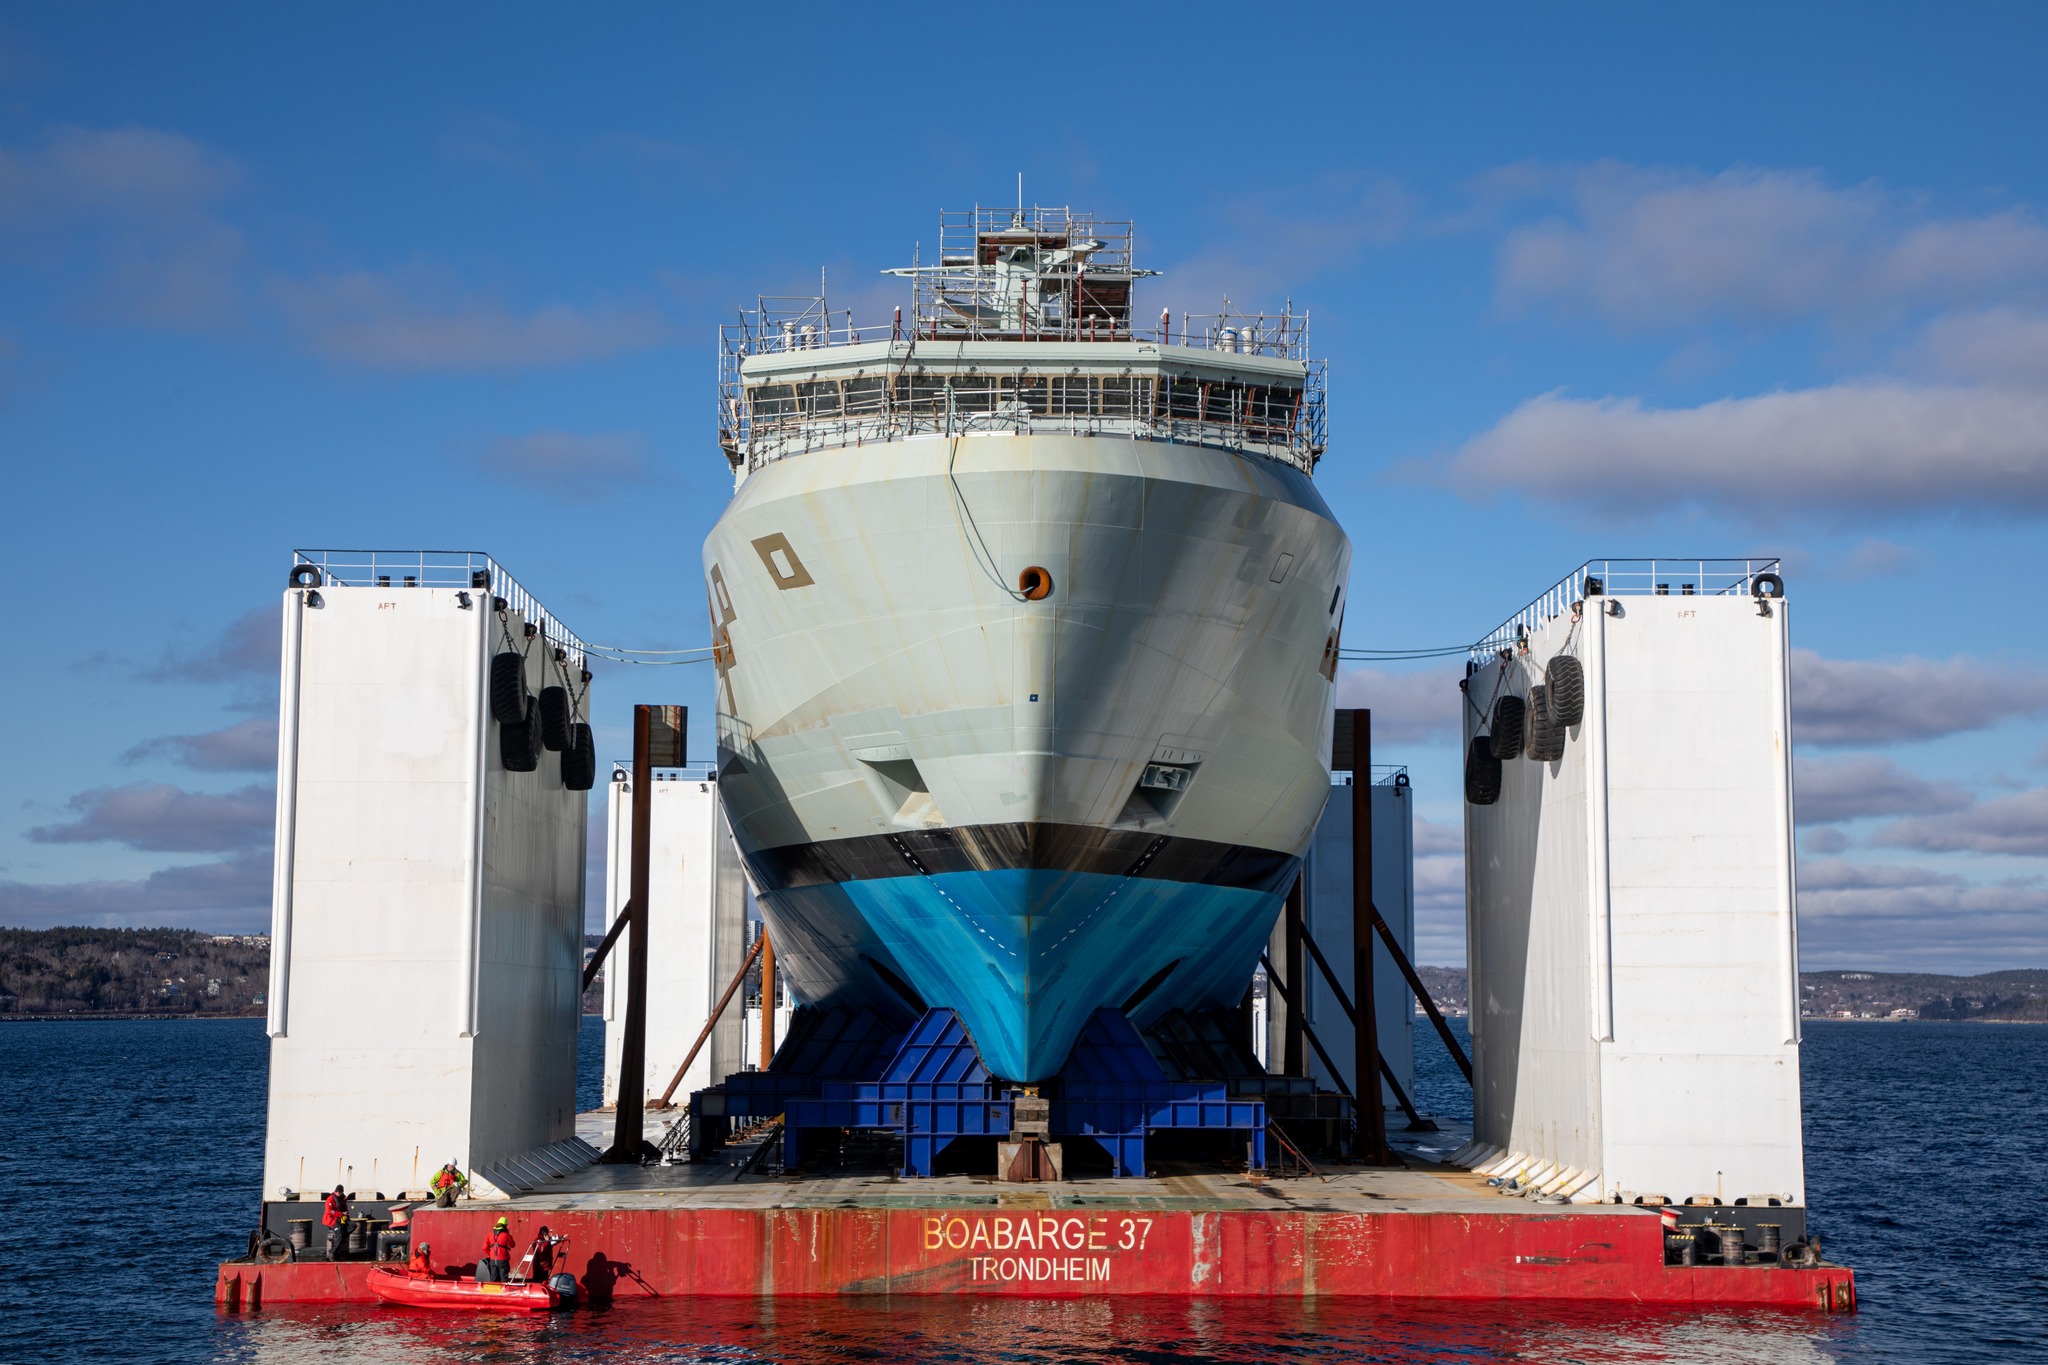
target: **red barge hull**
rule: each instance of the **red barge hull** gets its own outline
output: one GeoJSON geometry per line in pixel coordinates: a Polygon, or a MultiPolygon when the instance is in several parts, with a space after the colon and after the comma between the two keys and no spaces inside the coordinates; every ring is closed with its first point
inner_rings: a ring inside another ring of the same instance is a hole
{"type": "MultiPolygon", "coordinates": [[[[1158,1209],[1085,1201],[1052,1208],[1043,1198],[1010,1206],[523,1209],[513,1205],[516,1224],[546,1224],[578,1248],[569,1263],[587,1300],[680,1296],[972,1294],[1063,1297],[1113,1294],[1596,1302],[1708,1307],[1767,1306],[1833,1312],[1855,1307],[1854,1272],[1842,1267],[1672,1267],[1664,1264],[1662,1224],[1651,1211],[1604,1207],[1502,1212],[1158,1209]]],[[[373,1302],[369,1264],[310,1262],[284,1265],[222,1264],[215,1302],[229,1311],[283,1303],[373,1302]]],[[[415,1235],[438,1246],[478,1245],[504,1206],[421,1211],[414,1219],[415,1235]]]]}

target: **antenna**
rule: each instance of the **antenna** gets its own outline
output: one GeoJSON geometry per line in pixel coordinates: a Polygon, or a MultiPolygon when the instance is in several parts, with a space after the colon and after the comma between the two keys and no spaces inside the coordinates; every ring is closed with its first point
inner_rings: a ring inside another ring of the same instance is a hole
{"type": "Polygon", "coordinates": [[[1023,183],[1023,174],[1020,170],[1017,175],[1017,204],[1019,213],[1021,216],[1024,206],[1023,183]]]}

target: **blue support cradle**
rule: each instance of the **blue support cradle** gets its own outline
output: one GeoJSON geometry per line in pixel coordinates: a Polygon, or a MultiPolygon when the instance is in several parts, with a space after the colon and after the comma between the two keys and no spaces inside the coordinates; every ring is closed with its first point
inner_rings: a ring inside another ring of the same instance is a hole
{"type": "Polygon", "coordinates": [[[1082,1031],[1060,1077],[1058,1098],[1052,1102],[1051,1125],[1055,1136],[1083,1136],[1098,1142],[1110,1155],[1117,1176],[1144,1176],[1146,1135],[1157,1130],[1243,1130],[1248,1134],[1247,1162],[1251,1170],[1264,1170],[1266,1117],[1263,1102],[1231,1099],[1229,1082],[1170,1080],[1137,1030],[1121,1012],[1105,1008],[1097,1010],[1082,1031]]]}
{"type": "MultiPolygon", "coordinates": [[[[773,1083],[761,1072],[738,1090],[773,1089],[783,1117],[783,1169],[796,1170],[803,1158],[807,1131],[855,1129],[894,1131],[903,1141],[902,1176],[929,1177],[945,1148],[961,1137],[1006,1137],[1011,1130],[1013,1089],[1004,1089],[990,1076],[960,1018],[949,1008],[930,1009],[901,1041],[876,1079],[814,1079],[819,1073],[773,1083]]],[[[1117,1176],[1145,1175],[1147,1135],[1163,1130],[1235,1131],[1244,1133],[1249,1168],[1264,1169],[1266,1117],[1262,1101],[1231,1098],[1229,1082],[1169,1079],[1139,1032],[1120,1011],[1098,1009],[1083,1029],[1060,1076],[1048,1084],[1053,1137],[1090,1139],[1106,1149],[1117,1176]]]]}
{"type": "Polygon", "coordinates": [[[784,1169],[794,1169],[801,1162],[804,1130],[850,1128],[896,1130],[903,1138],[902,1176],[930,1177],[940,1152],[962,1136],[1007,1136],[1011,1125],[1010,1101],[998,1094],[966,1030],[952,1009],[930,1009],[904,1039],[878,1081],[827,1082],[818,1098],[792,1100],[786,1108],[783,1135],[784,1169]]]}

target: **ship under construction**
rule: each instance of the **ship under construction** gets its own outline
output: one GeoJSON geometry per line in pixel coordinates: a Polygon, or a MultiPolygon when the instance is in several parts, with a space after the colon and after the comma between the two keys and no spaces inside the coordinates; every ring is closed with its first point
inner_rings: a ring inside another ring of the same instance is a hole
{"type": "Polygon", "coordinates": [[[1029,1082],[1056,1074],[1094,1010],[1119,1009],[1141,1028],[1169,1013],[1237,1005],[1329,793],[1330,704],[1352,547],[1312,481],[1325,444],[1323,367],[1310,357],[1306,317],[1293,314],[1140,315],[1132,227],[1052,207],[942,214],[938,263],[907,266],[909,308],[864,328],[824,299],[763,300],[723,333],[719,418],[736,493],[703,549],[718,676],[719,788],[795,989],[808,1006],[856,1005],[907,1023],[936,1003],[956,1011],[993,1074],[1029,1082]]]}

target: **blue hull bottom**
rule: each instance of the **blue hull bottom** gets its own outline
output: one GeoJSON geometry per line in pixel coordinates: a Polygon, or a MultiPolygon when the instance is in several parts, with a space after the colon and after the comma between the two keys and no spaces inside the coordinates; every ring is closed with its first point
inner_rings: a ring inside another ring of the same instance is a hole
{"type": "Polygon", "coordinates": [[[843,880],[763,891],[764,913],[779,951],[810,966],[833,964],[822,976],[814,969],[799,978],[808,1004],[863,1004],[885,1015],[913,1019],[921,1004],[957,1011],[991,1073],[1009,1080],[1033,1081],[1057,1074],[1083,1026],[1097,1008],[1125,1009],[1141,1028],[1171,1010],[1234,1006],[1242,997],[1285,898],[1281,891],[1098,872],[1013,868],[843,880]]]}

